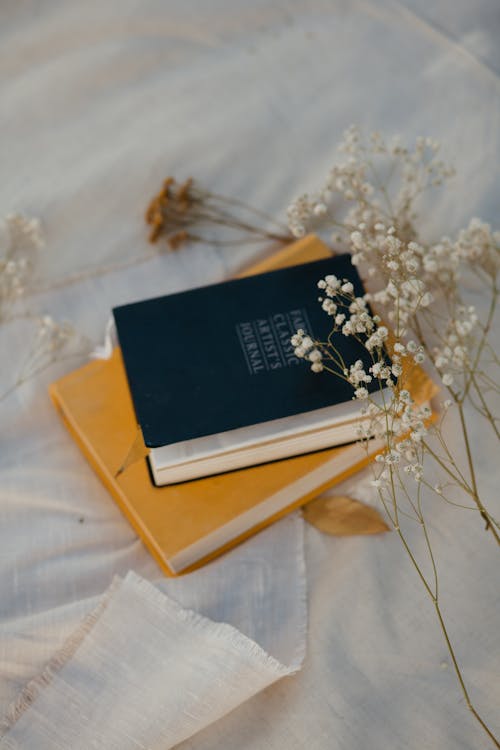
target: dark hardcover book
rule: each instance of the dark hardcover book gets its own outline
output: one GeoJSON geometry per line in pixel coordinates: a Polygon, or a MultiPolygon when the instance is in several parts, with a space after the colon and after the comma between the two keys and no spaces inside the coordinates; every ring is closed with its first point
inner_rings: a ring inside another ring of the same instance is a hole
{"type": "MultiPolygon", "coordinates": [[[[117,307],[113,311],[136,415],[152,460],[153,472],[158,483],[181,480],[176,472],[160,476],[162,470],[189,463],[193,472],[215,473],[202,462],[198,469],[193,468],[198,460],[238,452],[241,460],[245,448],[262,443],[274,445],[285,436],[293,453],[307,452],[307,442],[302,440],[303,451],[288,438],[297,433],[297,417],[308,434],[314,424],[303,419],[306,414],[320,415],[321,426],[330,407],[345,405],[340,414],[334,411],[336,422],[351,422],[358,406],[352,402],[352,386],[326,372],[313,373],[308,364],[296,357],[290,339],[297,329],[303,329],[314,339],[325,340],[331,332],[332,320],[318,304],[318,280],[329,274],[351,280],[357,296],[365,293],[360,279],[347,254],[326,259],[117,307]]],[[[351,338],[336,333],[335,344],[348,364],[360,359],[369,367],[371,362],[366,350],[351,338]]],[[[256,458],[252,452],[245,460],[256,463],[277,458],[271,449],[256,458]]],[[[214,471],[228,470],[227,463],[214,465],[214,471]]]]}

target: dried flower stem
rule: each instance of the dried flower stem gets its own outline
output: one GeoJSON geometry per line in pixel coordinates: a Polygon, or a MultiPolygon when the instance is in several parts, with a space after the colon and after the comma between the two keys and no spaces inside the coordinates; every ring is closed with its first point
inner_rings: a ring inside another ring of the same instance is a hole
{"type": "Polygon", "coordinates": [[[105,265],[101,265],[85,269],[76,273],[67,275],[54,281],[40,282],[35,281],[26,294],[35,295],[43,294],[94,278],[99,278],[105,275],[119,271],[145,263],[161,254],[162,250],[155,249],[155,251],[145,252],[140,255],[121,261],[119,261],[105,265]]]}
{"type": "Polygon", "coordinates": [[[21,373],[11,385],[7,389],[0,393],[0,403],[5,400],[20,387],[45,371],[53,364],[87,356],[90,348],[86,347],[74,353],[58,357],[42,363],[33,369],[29,373],[23,374],[21,373]]]}
{"type": "Polygon", "coordinates": [[[375,291],[356,298],[351,283],[331,275],[319,281],[322,307],[332,318],[332,333],[326,342],[316,341],[303,330],[292,337],[296,355],[309,361],[314,372],[324,370],[350,382],[369,425],[360,425],[360,439],[367,449],[371,436],[385,439],[385,452],[374,466],[374,481],[381,503],[432,603],[462,692],[470,712],[497,748],[500,744],[471,701],[440,606],[438,571],[422,507],[422,486],[451,505],[476,511],[495,541],[500,543],[500,526],[480,499],[465,409],[468,402],[499,436],[497,424],[488,402],[489,392],[500,393],[500,387],[481,365],[487,352],[497,368],[500,362],[488,339],[493,324],[498,298],[497,274],[500,267],[500,234],[476,219],[453,241],[446,237],[433,244],[418,241],[414,200],[426,190],[439,185],[453,172],[437,159],[438,145],[430,139],[418,138],[414,149],[386,145],[379,134],[373,134],[370,146],[364,144],[356,127],[347,132],[343,148],[348,161],[333,167],[318,194],[300,196],[288,209],[289,225],[295,236],[303,236],[319,220],[334,227],[333,242],[351,251],[353,265],[360,266],[365,279],[379,282],[375,291]],[[426,357],[451,394],[438,425],[426,424],[426,410],[414,403],[409,389],[411,381],[410,362],[421,363],[426,357]],[[472,306],[465,305],[460,275],[474,274],[489,297],[490,304],[483,324],[472,306]],[[451,406],[457,408],[466,459],[464,468],[449,448],[442,430],[444,415],[451,406]],[[414,553],[400,522],[411,518],[421,526],[432,573],[430,581],[414,553]],[[344,364],[335,345],[335,336],[351,336],[365,351],[356,362],[344,364]],[[369,301],[377,305],[394,330],[390,365],[383,352],[389,338],[388,330],[368,306],[369,301]],[[440,470],[448,480],[446,485],[432,485],[424,476],[424,463],[440,470]],[[385,183],[373,161],[380,157],[392,159],[389,175],[385,183]],[[469,496],[474,504],[468,507],[448,497],[450,487],[469,496]],[[345,218],[332,215],[330,209],[334,195],[346,204],[345,218]],[[393,196],[388,183],[398,173],[403,186],[393,196]],[[409,491],[401,470],[415,481],[414,492],[409,491]],[[370,393],[376,385],[382,398],[377,401],[370,393]]]}
{"type": "Polygon", "coordinates": [[[398,488],[395,482],[395,471],[391,465],[390,470],[390,478],[392,510],[390,510],[383,492],[379,488],[378,493],[381,503],[408,556],[410,561],[433,604],[441,631],[447,647],[459,685],[466,702],[467,707],[473,716],[496,747],[500,749],[500,742],[478,712],[471,699],[443,616],[439,600],[439,580],[437,567],[422,507],[421,494],[421,484],[418,485],[417,494],[417,507],[410,501],[422,529],[431,565],[433,577],[433,585],[428,579],[412,550],[407,538],[401,527],[399,517],[400,510],[397,502],[398,490],[403,488],[409,500],[410,498],[400,477],[398,475],[398,488]]]}
{"type": "Polygon", "coordinates": [[[287,226],[263,211],[252,207],[234,197],[228,197],[203,189],[192,179],[178,185],[174,178],[167,178],[161,191],[151,201],[146,212],[146,221],[151,227],[150,240],[155,246],[153,250],[144,252],[132,258],[86,269],[46,283],[34,280],[25,293],[31,295],[43,294],[70,285],[142,264],[168,251],[176,250],[190,242],[203,242],[215,247],[252,245],[267,242],[286,244],[293,240],[287,226]],[[206,237],[204,231],[210,227],[225,231],[232,230],[227,237],[206,237]],[[159,239],[165,239],[165,244],[160,244],[159,239]]]}
{"type": "Polygon", "coordinates": [[[26,299],[33,290],[37,255],[44,245],[40,222],[36,219],[31,219],[19,214],[8,215],[1,223],[2,237],[0,244],[0,325],[5,326],[21,320],[32,321],[37,327],[37,331],[16,379],[0,396],[1,403],[20,386],[57,361],[78,356],[89,351],[89,342],[67,323],[58,323],[49,316],[35,313],[26,306],[26,299]]]}
{"type": "MultiPolygon", "coordinates": [[[[467,707],[475,719],[496,747],[500,749],[500,742],[479,713],[472,701],[447,628],[441,608],[439,598],[439,580],[437,567],[427,527],[422,508],[420,484],[417,490],[417,507],[411,502],[422,530],[424,537],[433,575],[433,585],[428,579],[412,550],[407,538],[401,526],[399,517],[400,509],[397,502],[398,491],[405,487],[399,476],[397,488],[395,481],[396,471],[390,466],[390,484],[391,488],[390,495],[392,503],[392,512],[390,509],[383,491],[379,489],[378,493],[380,501],[407,554],[409,559],[434,607],[440,628],[461,690],[466,702],[467,707]]],[[[408,499],[411,498],[405,489],[408,499]]]]}
{"type": "Polygon", "coordinates": [[[467,426],[464,413],[463,403],[459,403],[458,409],[467,457],[468,466],[472,485],[472,491],[470,493],[479,510],[481,516],[485,522],[485,529],[491,532],[497,543],[500,545],[500,536],[496,528],[497,524],[491,515],[485,508],[479,496],[473,459],[471,451],[470,443],[467,426]]]}
{"type": "Polygon", "coordinates": [[[293,238],[287,227],[264,212],[253,208],[238,199],[225,197],[203,189],[191,178],[180,184],[171,176],[164,181],[161,191],[151,201],[144,216],[151,228],[149,238],[152,243],[156,243],[160,238],[164,238],[171,250],[175,250],[188,241],[194,242],[201,241],[220,246],[225,244],[238,245],[254,242],[270,241],[288,244],[293,238]],[[208,238],[203,235],[205,229],[214,227],[230,232],[230,239],[208,238]]]}
{"type": "MultiPolygon", "coordinates": [[[[470,389],[475,380],[474,374],[477,370],[482,353],[487,342],[487,338],[494,318],[498,296],[498,288],[494,285],[486,321],[482,329],[482,335],[478,344],[473,362],[466,370],[465,383],[462,392],[450,387],[449,392],[458,409],[463,442],[466,454],[470,483],[466,481],[457,464],[447,447],[439,431],[439,437],[441,444],[446,450],[452,468],[445,465],[431,448],[429,444],[425,443],[426,449],[443,470],[473,499],[485,524],[485,530],[490,531],[496,542],[500,545],[500,535],[497,530],[499,528],[498,524],[483,504],[479,494],[464,408],[465,401],[469,399],[470,389]]],[[[499,434],[494,418],[486,403],[480,389],[477,389],[483,406],[483,411],[475,409],[493,426],[498,438],[499,434]]],[[[420,316],[416,315],[413,323],[419,339],[422,343],[427,353],[431,354],[419,320],[420,316]]],[[[439,335],[437,329],[433,326],[433,334],[439,335]]]]}

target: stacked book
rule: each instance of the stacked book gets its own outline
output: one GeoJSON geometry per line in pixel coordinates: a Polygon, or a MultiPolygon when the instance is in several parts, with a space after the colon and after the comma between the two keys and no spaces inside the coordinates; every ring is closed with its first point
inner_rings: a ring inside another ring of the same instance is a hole
{"type": "MultiPolygon", "coordinates": [[[[365,466],[383,445],[373,439],[370,453],[355,442],[355,430],[361,418],[350,385],[326,373],[314,374],[306,364],[296,358],[289,338],[300,328],[326,340],[331,322],[317,301],[316,281],[330,273],[350,279],[360,295],[363,287],[347,255],[334,257],[319,239],[311,235],[254,266],[238,279],[120,307],[113,310],[120,345],[107,360],[95,360],[51,384],[50,395],[75,440],[121,509],[167,575],[175,575],[198,567],[365,466]]],[[[354,345],[342,336],[345,361],[366,358],[366,352],[347,350],[354,345]]]]}

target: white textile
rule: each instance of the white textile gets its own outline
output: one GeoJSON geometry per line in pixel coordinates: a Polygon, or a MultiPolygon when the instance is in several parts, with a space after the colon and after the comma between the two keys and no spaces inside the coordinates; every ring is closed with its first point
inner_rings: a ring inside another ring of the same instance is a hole
{"type": "MultiPolygon", "coordinates": [[[[428,238],[453,233],[475,214],[498,225],[500,129],[499,0],[254,0],[86,0],[4,0],[0,5],[0,215],[17,210],[42,217],[48,245],[40,254],[41,275],[47,283],[95,266],[123,262],[149,252],[143,218],[144,206],[169,173],[181,179],[191,175],[218,193],[232,195],[282,218],[291,199],[321,183],[333,160],[342,131],[353,122],[410,141],[421,133],[441,140],[458,173],[449,188],[426,201],[421,223],[428,238]]],[[[46,385],[82,360],[60,363],[0,401],[0,705],[6,708],[26,682],[38,675],[118,574],[134,587],[128,571],[160,586],[173,600],[216,621],[227,621],[285,664],[284,646],[301,632],[297,621],[287,617],[301,593],[289,582],[275,606],[261,609],[263,591],[270,597],[290,556],[279,526],[194,575],[196,597],[160,583],[157,568],[60,424],[46,396],[46,385]],[[240,566],[231,564],[247,551],[256,557],[240,566]]],[[[278,682],[180,745],[186,750],[361,750],[486,750],[491,746],[464,705],[433,610],[395,534],[376,538],[333,539],[306,528],[309,623],[308,653],[300,673],[278,682]]],[[[500,601],[496,552],[474,513],[436,503],[426,506],[440,574],[442,607],[474,702],[498,733],[500,601]]],[[[252,258],[252,249],[216,248],[201,244],[117,272],[30,297],[30,307],[70,320],[98,345],[112,305],[220,280],[252,258]]],[[[34,330],[26,320],[0,327],[0,392],[15,378],[34,330]]],[[[482,495],[499,516],[498,461],[495,447],[476,420],[471,440],[479,462],[482,495]]],[[[367,482],[349,485],[353,495],[373,501],[367,482]]],[[[409,533],[417,554],[426,552],[417,527],[409,533]]],[[[138,644],[123,644],[123,671],[138,644]]],[[[52,701],[45,709],[63,720],[62,707],[52,701]]],[[[24,738],[18,746],[24,750],[44,747],[24,738]]],[[[37,727],[26,710],[22,732],[37,727]]],[[[480,308],[485,301],[471,289],[471,297],[480,308]]],[[[141,701],[141,683],[133,693],[141,701]]]]}
{"type": "MultiPolygon", "coordinates": [[[[123,580],[117,576],[105,594],[83,605],[91,610],[11,704],[4,720],[0,722],[0,749],[36,748],[40,750],[83,750],[90,747],[100,750],[133,750],[138,747],[166,750],[218,719],[267,686],[299,669],[304,654],[306,621],[301,518],[291,516],[204,571],[176,580],[158,582],[157,587],[131,571],[123,580]],[[198,613],[203,610],[218,614],[225,622],[216,622],[198,613]],[[259,643],[269,646],[287,665],[265,651],[259,643]],[[183,607],[178,601],[194,603],[197,611],[183,607]],[[244,632],[227,623],[236,621],[244,632]],[[245,597],[238,602],[238,587],[245,597]],[[245,633],[258,638],[258,643],[245,633]]],[[[16,641],[10,628],[10,649],[16,641]]]]}

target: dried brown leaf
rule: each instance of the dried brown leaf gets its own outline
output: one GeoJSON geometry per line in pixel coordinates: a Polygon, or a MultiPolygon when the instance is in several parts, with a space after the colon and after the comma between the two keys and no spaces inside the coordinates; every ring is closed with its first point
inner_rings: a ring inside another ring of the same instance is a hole
{"type": "Polygon", "coordinates": [[[307,504],[303,509],[303,515],[306,521],[321,531],[336,536],[367,535],[381,533],[388,531],[389,527],[376,509],[350,497],[338,495],[332,495],[319,498],[307,504]]]}

